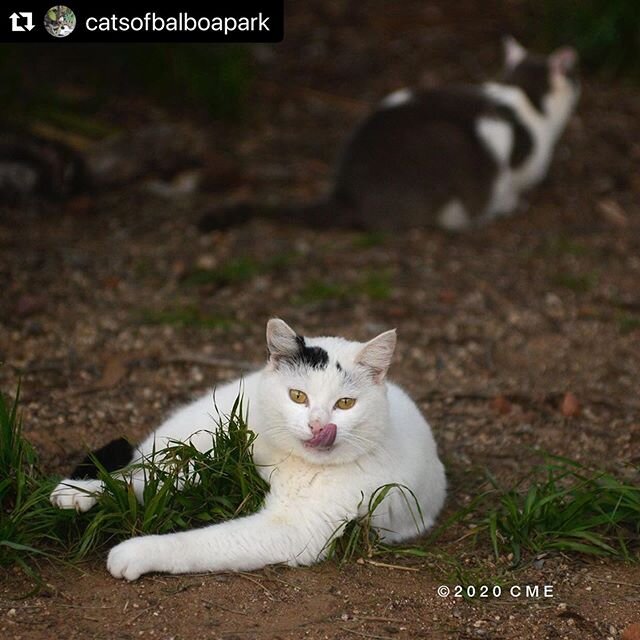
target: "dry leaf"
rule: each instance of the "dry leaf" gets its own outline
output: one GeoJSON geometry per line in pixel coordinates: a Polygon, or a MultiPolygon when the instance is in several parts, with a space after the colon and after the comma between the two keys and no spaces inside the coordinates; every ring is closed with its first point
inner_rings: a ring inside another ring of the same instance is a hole
{"type": "Polygon", "coordinates": [[[624,629],[621,636],[621,640],[640,640],[640,623],[634,623],[624,629]]]}
{"type": "Polygon", "coordinates": [[[499,395],[492,399],[490,405],[492,409],[496,411],[500,414],[505,415],[511,412],[512,408],[511,402],[503,395],[499,395]]]}
{"type": "Polygon", "coordinates": [[[127,361],[123,355],[112,355],[107,358],[103,370],[101,378],[94,387],[100,389],[108,389],[116,386],[128,372],[127,361]]]}
{"type": "Polygon", "coordinates": [[[564,396],[562,401],[560,410],[563,416],[568,417],[575,417],[580,414],[581,408],[577,398],[573,393],[567,392],[564,396]]]}

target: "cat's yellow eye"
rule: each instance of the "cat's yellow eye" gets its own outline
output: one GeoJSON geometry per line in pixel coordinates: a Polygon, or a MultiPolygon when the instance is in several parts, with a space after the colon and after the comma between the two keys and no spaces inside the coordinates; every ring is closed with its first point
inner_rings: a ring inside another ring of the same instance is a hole
{"type": "Polygon", "coordinates": [[[305,404],[307,401],[307,394],[302,391],[295,389],[289,389],[289,395],[292,401],[298,404],[305,404]]]}
{"type": "Polygon", "coordinates": [[[345,397],[340,399],[336,402],[335,407],[342,410],[347,410],[352,408],[356,404],[356,399],[350,398],[345,397]]]}

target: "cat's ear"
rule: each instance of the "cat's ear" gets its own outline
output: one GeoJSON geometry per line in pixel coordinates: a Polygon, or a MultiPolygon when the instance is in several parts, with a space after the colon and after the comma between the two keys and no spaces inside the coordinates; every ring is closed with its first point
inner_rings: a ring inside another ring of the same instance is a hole
{"type": "Polygon", "coordinates": [[[379,383],[383,381],[390,365],[395,348],[397,339],[396,330],[392,329],[379,335],[365,344],[355,357],[355,363],[369,369],[375,382],[379,383]]]}
{"type": "Polygon", "coordinates": [[[507,70],[511,70],[521,63],[527,55],[527,51],[512,35],[508,35],[503,38],[504,64],[507,70]]]}
{"type": "Polygon", "coordinates": [[[575,49],[571,47],[561,47],[552,53],[549,57],[549,66],[552,72],[561,75],[566,75],[572,72],[578,64],[578,55],[575,49]]]}
{"type": "Polygon", "coordinates": [[[298,337],[294,330],[282,320],[278,318],[273,318],[268,321],[266,329],[266,337],[269,360],[274,366],[280,359],[293,357],[299,350],[299,344],[298,337]]]}

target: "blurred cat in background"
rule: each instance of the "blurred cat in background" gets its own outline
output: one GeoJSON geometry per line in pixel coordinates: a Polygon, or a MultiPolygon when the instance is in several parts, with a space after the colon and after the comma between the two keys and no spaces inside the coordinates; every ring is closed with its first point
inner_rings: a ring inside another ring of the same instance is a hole
{"type": "Polygon", "coordinates": [[[578,100],[577,55],[574,49],[564,46],[546,57],[531,54],[511,36],[504,39],[504,68],[501,80],[479,84],[420,90],[401,89],[385,97],[378,106],[355,130],[339,158],[332,187],[326,197],[318,202],[294,206],[263,206],[256,204],[242,204],[214,211],[201,218],[200,227],[204,231],[240,224],[255,215],[318,227],[336,227],[390,231],[416,227],[438,227],[453,231],[467,230],[516,211],[522,193],[539,183],[547,174],[555,145],[565,128],[578,100]]]}

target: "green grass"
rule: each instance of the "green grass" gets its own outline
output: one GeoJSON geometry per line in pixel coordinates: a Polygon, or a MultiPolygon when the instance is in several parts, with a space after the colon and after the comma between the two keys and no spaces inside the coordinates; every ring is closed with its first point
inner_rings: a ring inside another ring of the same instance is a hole
{"type": "Polygon", "coordinates": [[[476,520],[480,532],[487,532],[496,557],[506,553],[513,553],[514,564],[518,564],[525,553],[532,555],[545,551],[575,552],[589,555],[610,556],[627,559],[635,558],[640,547],[640,486],[631,484],[609,473],[584,466],[566,458],[552,457],[515,487],[506,489],[499,486],[495,480],[490,481],[494,489],[484,496],[482,502],[488,501],[493,506],[479,505],[485,512],[476,520]]]}
{"type": "Polygon", "coordinates": [[[616,318],[617,322],[620,332],[624,335],[640,330],[640,316],[627,312],[623,312],[618,314],[616,318]]]}
{"type": "Polygon", "coordinates": [[[584,274],[558,273],[551,278],[551,284],[567,289],[579,294],[589,293],[595,287],[597,280],[596,276],[592,273],[584,274]]]}
{"type": "Polygon", "coordinates": [[[405,486],[395,483],[391,483],[381,486],[373,492],[368,502],[366,511],[360,518],[344,523],[337,528],[328,544],[328,557],[337,560],[341,563],[347,562],[359,557],[366,557],[370,558],[374,555],[394,551],[396,549],[383,544],[379,534],[374,527],[374,521],[377,510],[391,491],[399,491],[414,516],[416,527],[416,532],[420,531],[420,521],[422,521],[422,515],[418,501],[412,491],[405,486]]]}
{"type": "Polygon", "coordinates": [[[38,468],[36,452],[22,434],[22,421],[18,412],[19,390],[12,402],[0,393],[0,567],[17,565],[34,578],[38,575],[32,570],[31,561],[36,557],[49,555],[48,549],[63,542],[67,514],[59,514],[49,503],[48,497],[54,482],[45,478],[38,468]]]}
{"type": "MultiPolygon", "coordinates": [[[[78,559],[105,546],[138,534],[164,533],[214,523],[254,512],[261,506],[269,486],[260,476],[252,458],[254,435],[247,427],[245,410],[239,397],[229,415],[214,414],[218,428],[211,434],[211,447],[199,452],[193,445],[176,442],[154,453],[140,465],[132,466],[113,476],[102,469],[100,476],[107,490],[99,497],[97,506],[84,514],[53,508],[48,497],[58,480],[46,477],[39,469],[37,455],[22,435],[22,425],[18,410],[18,393],[12,403],[0,393],[0,566],[18,566],[34,578],[38,577],[35,560],[40,557],[62,560],[78,559]],[[143,505],[137,501],[130,480],[132,472],[142,472],[146,479],[143,505]]],[[[216,410],[212,399],[212,413],[216,410]]]]}
{"type": "Polygon", "coordinates": [[[207,313],[194,306],[186,306],[182,307],[175,307],[161,310],[145,309],[140,314],[140,321],[142,324],[155,325],[169,325],[184,328],[188,327],[197,328],[220,329],[227,329],[231,326],[232,322],[228,317],[220,315],[207,313]]]}
{"type": "Polygon", "coordinates": [[[148,534],[161,534],[215,523],[255,512],[261,506],[269,486],[260,476],[252,458],[252,451],[255,435],[247,428],[245,412],[240,397],[229,415],[217,415],[217,430],[204,434],[211,437],[211,446],[203,452],[188,443],[175,442],[154,453],[140,464],[129,467],[121,474],[111,475],[102,469],[100,476],[107,490],[99,497],[97,509],[83,516],[84,527],[76,547],[76,555],[83,556],[95,549],[135,535],[148,534]],[[137,501],[130,479],[132,473],[143,473],[145,482],[142,505],[137,501]]]}
{"type": "Polygon", "coordinates": [[[188,286],[194,286],[211,285],[224,286],[250,280],[260,272],[260,265],[253,259],[245,257],[231,260],[216,268],[208,269],[201,268],[192,270],[183,278],[182,283],[188,286]]]}
{"type": "Polygon", "coordinates": [[[377,231],[369,231],[367,232],[363,232],[357,235],[353,242],[354,248],[364,249],[382,246],[388,241],[388,235],[383,232],[377,231]]]}
{"type": "Polygon", "coordinates": [[[387,300],[392,294],[393,286],[391,273],[385,270],[379,271],[370,270],[361,275],[354,281],[350,282],[325,279],[312,279],[307,282],[296,298],[296,302],[301,305],[319,303],[332,300],[344,302],[357,298],[364,297],[370,300],[377,301],[387,300]]]}
{"type": "Polygon", "coordinates": [[[197,268],[190,271],[182,278],[181,283],[187,287],[212,286],[221,287],[242,283],[251,280],[258,275],[282,270],[290,266],[299,255],[295,252],[280,252],[272,255],[268,260],[259,261],[249,256],[234,258],[214,268],[197,268]]]}
{"type": "Polygon", "coordinates": [[[579,242],[572,239],[565,235],[555,235],[547,237],[539,248],[542,255],[554,257],[568,255],[578,257],[588,255],[591,249],[579,242]]]}

